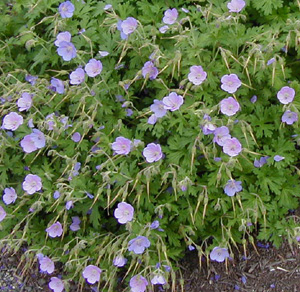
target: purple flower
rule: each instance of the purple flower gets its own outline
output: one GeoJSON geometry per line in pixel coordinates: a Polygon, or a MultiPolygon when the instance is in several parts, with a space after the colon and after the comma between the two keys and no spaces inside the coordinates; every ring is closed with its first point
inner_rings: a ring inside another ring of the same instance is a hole
{"type": "Polygon", "coordinates": [[[275,161],[278,162],[285,159],[285,157],[279,155],[275,155],[274,158],[275,161]]]}
{"type": "Polygon", "coordinates": [[[161,285],[165,285],[166,283],[166,281],[162,274],[157,274],[151,279],[151,283],[154,285],[160,284],[161,285]]]}
{"type": "Polygon", "coordinates": [[[152,222],[150,226],[151,229],[157,229],[158,228],[160,224],[158,220],[156,220],[152,222]]]}
{"type": "Polygon", "coordinates": [[[267,161],[269,158],[269,156],[263,156],[265,157],[261,157],[259,160],[255,159],[254,164],[255,167],[259,168],[263,166],[263,165],[267,163],[267,161]]]}
{"type": "Polygon", "coordinates": [[[57,51],[58,55],[62,57],[64,61],[69,61],[77,56],[77,52],[75,46],[70,42],[62,41],[59,44],[59,48],[58,46],[57,51]]]}
{"type": "Polygon", "coordinates": [[[108,4],[104,6],[106,7],[102,8],[106,11],[112,8],[112,5],[110,4],[108,4]]]}
{"type": "Polygon", "coordinates": [[[183,97],[181,95],[177,95],[177,93],[173,92],[172,92],[167,96],[162,99],[165,109],[167,109],[173,112],[174,111],[179,109],[183,103],[183,97]]]}
{"type": "Polygon", "coordinates": [[[3,207],[1,205],[0,208],[0,222],[3,221],[6,216],[6,213],[3,207]]]}
{"type": "Polygon", "coordinates": [[[166,110],[163,102],[163,101],[155,99],[154,98],[154,102],[150,107],[150,109],[153,113],[154,111],[155,116],[159,118],[165,116],[167,112],[167,108],[166,110]]]}
{"type": "Polygon", "coordinates": [[[165,32],[166,34],[166,32],[169,28],[169,26],[167,25],[165,25],[161,27],[160,26],[159,31],[164,34],[165,32]]]}
{"type": "Polygon", "coordinates": [[[68,1],[61,3],[59,6],[59,12],[62,18],[69,18],[73,16],[73,13],[75,9],[74,5],[69,1],[68,1]]]}
{"type": "Polygon", "coordinates": [[[62,32],[57,35],[56,39],[55,43],[54,41],[55,46],[59,47],[61,42],[63,41],[67,42],[71,42],[71,36],[70,32],[66,31],[64,32],[62,32]]]}
{"type": "Polygon", "coordinates": [[[228,155],[232,157],[237,156],[242,150],[242,146],[238,139],[236,138],[230,138],[232,139],[227,139],[224,143],[223,148],[223,152],[228,155]]]}
{"type": "Polygon", "coordinates": [[[26,92],[24,92],[23,94],[22,92],[21,98],[18,99],[17,104],[19,108],[19,111],[24,111],[24,110],[28,111],[31,108],[32,104],[32,95],[26,92]]]}
{"type": "Polygon", "coordinates": [[[38,149],[35,144],[33,140],[32,139],[31,135],[27,135],[21,140],[20,144],[23,149],[24,152],[26,153],[30,153],[36,151],[38,149]]]}
{"type": "Polygon", "coordinates": [[[288,104],[288,103],[292,102],[295,96],[295,90],[293,88],[286,86],[280,89],[277,94],[277,97],[282,104],[288,104]]]}
{"type": "Polygon", "coordinates": [[[6,188],[4,189],[3,202],[7,205],[8,205],[15,202],[17,198],[17,195],[15,189],[11,187],[12,188],[6,188]]]}
{"type": "Polygon", "coordinates": [[[152,114],[148,119],[147,123],[153,125],[156,123],[158,118],[157,117],[155,114],[152,114]]]}
{"type": "Polygon", "coordinates": [[[49,288],[53,290],[55,292],[62,292],[64,288],[64,284],[62,280],[56,277],[51,277],[51,281],[49,283],[49,288]]]}
{"type": "Polygon", "coordinates": [[[39,258],[40,270],[43,272],[47,272],[49,274],[53,273],[55,268],[54,262],[48,257],[46,256],[44,256],[39,258]]]}
{"type": "Polygon", "coordinates": [[[118,267],[122,267],[127,263],[127,259],[122,255],[120,255],[116,256],[113,260],[113,265],[118,267]]]}
{"type": "Polygon", "coordinates": [[[116,208],[114,212],[114,216],[118,221],[120,224],[124,224],[128,222],[132,221],[134,213],[134,208],[129,204],[125,202],[120,202],[122,203],[119,203],[117,208],[116,208]]]}
{"type": "Polygon", "coordinates": [[[29,120],[27,124],[29,126],[27,127],[34,128],[33,119],[32,118],[30,119],[29,120]]]}
{"type": "Polygon", "coordinates": [[[193,245],[189,245],[188,247],[189,251],[191,251],[195,250],[195,247],[193,245]]]}
{"type": "Polygon", "coordinates": [[[129,108],[127,108],[126,110],[125,108],[126,114],[126,116],[130,116],[129,117],[133,114],[133,110],[129,108]]]}
{"type": "Polygon", "coordinates": [[[67,201],[65,206],[66,210],[69,210],[74,207],[74,205],[73,201],[67,201]]]}
{"type": "Polygon", "coordinates": [[[171,25],[175,23],[177,19],[178,15],[178,12],[176,8],[172,8],[174,9],[169,9],[164,12],[164,16],[162,20],[165,24],[167,24],[171,25]]]}
{"type": "Polygon", "coordinates": [[[77,85],[82,83],[83,82],[84,82],[85,77],[85,73],[83,69],[82,68],[78,68],[70,74],[70,83],[74,85],[77,85]]]}
{"type": "Polygon", "coordinates": [[[129,284],[131,288],[131,292],[144,292],[146,289],[147,284],[148,286],[148,281],[142,276],[141,275],[137,275],[133,277],[130,280],[129,284]]]}
{"type": "Polygon", "coordinates": [[[80,228],[80,225],[81,221],[79,217],[77,216],[73,217],[72,218],[72,224],[70,225],[70,229],[75,232],[76,230],[77,232],[80,228]]]}
{"type": "Polygon", "coordinates": [[[123,21],[122,20],[121,26],[120,24],[123,33],[127,36],[134,32],[136,29],[138,25],[138,23],[136,19],[132,17],[128,17],[128,18],[123,21]]]}
{"type": "Polygon", "coordinates": [[[72,136],[72,138],[71,138],[73,141],[77,143],[78,142],[81,140],[81,136],[79,132],[75,132],[72,136]]]}
{"type": "Polygon", "coordinates": [[[61,195],[59,191],[55,191],[53,195],[53,196],[54,199],[58,199],[60,196],[61,195]]]}
{"type": "Polygon", "coordinates": [[[267,63],[268,66],[275,62],[277,60],[274,58],[272,58],[268,60],[267,63]]]}
{"type": "Polygon", "coordinates": [[[132,251],[136,254],[141,254],[146,250],[144,249],[150,247],[150,242],[147,237],[143,236],[137,236],[137,237],[129,241],[128,246],[128,251],[132,251]]]}
{"type": "Polygon", "coordinates": [[[224,75],[221,79],[221,89],[229,93],[235,93],[239,87],[240,87],[242,83],[241,82],[236,74],[231,74],[229,75],[224,75]]]}
{"type": "Polygon", "coordinates": [[[10,112],[10,113],[5,116],[4,115],[2,126],[3,129],[14,131],[18,129],[20,125],[24,124],[23,123],[23,117],[15,112],[10,112]]]}
{"type": "Polygon", "coordinates": [[[25,76],[25,80],[31,84],[33,87],[35,85],[36,81],[38,78],[37,76],[27,75],[25,76]]]}
{"type": "Polygon", "coordinates": [[[102,272],[102,271],[99,267],[92,265],[88,265],[84,270],[82,274],[85,279],[86,279],[89,284],[95,284],[95,283],[100,281],[100,275],[102,272]]]}
{"type": "Polygon", "coordinates": [[[255,103],[257,100],[257,96],[255,95],[253,95],[251,99],[250,98],[251,103],[255,103]]]}
{"type": "Polygon", "coordinates": [[[105,51],[98,51],[99,55],[102,57],[108,56],[109,54],[109,52],[105,51]]]}
{"type": "Polygon", "coordinates": [[[229,12],[237,12],[237,13],[241,11],[244,7],[246,4],[244,0],[231,0],[227,5],[228,10],[229,8],[229,12]]]}
{"type": "Polygon", "coordinates": [[[39,149],[44,147],[46,142],[46,141],[45,137],[43,133],[37,129],[33,129],[33,131],[30,135],[32,140],[33,141],[35,146],[39,149]]]}
{"type": "Polygon", "coordinates": [[[190,73],[188,75],[188,80],[194,84],[195,85],[199,85],[203,83],[206,79],[207,77],[207,73],[203,70],[202,66],[195,66],[195,65],[190,67],[190,73]]]}
{"type": "Polygon", "coordinates": [[[229,254],[227,249],[225,248],[217,247],[213,247],[215,248],[211,251],[210,255],[210,259],[214,261],[221,262],[222,262],[227,258],[229,257],[229,254]]]}
{"type": "Polygon", "coordinates": [[[233,196],[238,192],[242,191],[242,189],[243,189],[241,185],[242,183],[241,181],[229,180],[224,188],[224,190],[225,194],[231,197],[233,196]]]}
{"type": "Polygon", "coordinates": [[[63,81],[56,78],[52,77],[51,82],[51,89],[56,92],[60,94],[63,94],[64,92],[64,85],[63,81]]]}
{"type": "Polygon", "coordinates": [[[56,237],[60,237],[62,235],[63,231],[63,230],[62,226],[60,222],[56,222],[46,229],[46,231],[50,237],[54,238],[56,237]]]}
{"type": "Polygon", "coordinates": [[[28,174],[25,178],[24,182],[22,183],[22,187],[24,191],[26,191],[29,195],[33,194],[38,191],[42,189],[42,181],[40,177],[36,175],[30,174],[28,174]]]}
{"type": "Polygon", "coordinates": [[[161,159],[162,157],[162,152],[161,147],[159,144],[151,143],[146,146],[143,151],[143,155],[146,159],[146,161],[150,163],[155,162],[161,159]]]}
{"type": "Polygon", "coordinates": [[[217,128],[216,126],[211,123],[207,123],[203,125],[202,128],[203,134],[206,135],[213,134],[214,132],[217,128]]]}
{"type": "Polygon", "coordinates": [[[236,99],[233,98],[233,97],[229,97],[224,99],[220,102],[220,109],[222,113],[228,116],[232,116],[237,113],[240,109],[240,106],[236,99]]]}
{"type": "Polygon", "coordinates": [[[130,140],[121,136],[116,138],[115,142],[113,142],[111,146],[112,148],[112,150],[114,150],[116,154],[125,155],[129,154],[129,153],[131,150],[131,144],[132,144],[130,140]]]}
{"type": "Polygon", "coordinates": [[[285,124],[291,125],[295,122],[298,121],[298,116],[297,112],[293,112],[289,110],[287,110],[283,115],[281,119],[281,121],[287,123],[285,124]]]}
{"type": "Polygon", "coordinates": [[[102,70],[102,65],[101,61],[94,59],[90,59],[88,63],[85,66],[85,70],[88,76],[90,77],[94,77],[100,74],[102,70]]]}
{"type": "Polygon", "coordinates": [[[152,80],[156,79],[156,78],[158,74],[158,70],[154,65],[152,61],[147,61],[144,65],[142,69],[142,74],[145,79],[148,76],[150,80],[152,80]]]}
{"type": "Polygon", "coordinates": [[[231,138],[231,134],[230,136],[228,127],[224,126],[223,126],[214,130],[214,135],[213,142],[218,144],[220,146],[224,146],[224,143],[226,140],[231,138]]]}

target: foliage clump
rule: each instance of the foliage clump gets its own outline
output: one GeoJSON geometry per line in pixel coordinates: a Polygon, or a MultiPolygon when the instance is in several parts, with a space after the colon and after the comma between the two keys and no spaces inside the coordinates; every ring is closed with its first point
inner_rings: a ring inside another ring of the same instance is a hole
{"type": "Polygon", "coordinates": [[[29,245],[25,256],[30,264],[39,262],[41,271],[53,274],[55,262],[62,262],[69,278],[52,277],[48,287],[55,291],[68,290],[68,281],[72,279],[97,285],[104,291],[114,291],[119,274],[131,291],[143,291],[150,285],[175,286],[175,261],[182,257],[186,249],[197,249],[199,254],[221,262],[233,255],[232,248],[242,243],[246,252],[248,244],[254,244],[254,237],[279,245],[283,236],[293,240],[299,238],[297,222],[286,214],[299,205],[299,142],[298,115],[300,107],[299,62],[300,24],[299,19],[299,1],[250,0],[170,1],[166,7],[165,1],[100,1],[14,0],[0,3],[2,18],[0,55],[1,81],[0,185],[4,195],[0,207],[0,243],[12,245],[16,250],[25,244],[29,245]]]}

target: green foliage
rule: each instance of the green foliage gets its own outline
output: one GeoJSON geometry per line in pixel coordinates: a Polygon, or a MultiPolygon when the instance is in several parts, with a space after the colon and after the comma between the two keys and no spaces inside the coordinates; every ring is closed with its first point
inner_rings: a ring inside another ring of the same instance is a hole
{"type": "Polygon", "coordinates": [[[229,13],[225,1],[168,1],[167,5],[162,1],[110,1],[113,8],[105,11],[106,2],[93,0],[74,1],[75,11],[71,18],[62,19],[57,9],[61,1],[53,0],[17,0],[0,2],[3,23],[0,29],[0,74],[1,119],[12,111],[22,115],[24,122],[16,131],[0,130],[0,190],[13,187],[19,196],[14,204],[0,203],[7,215],[0,225],[1,244],[12,244],[18,250],[26,241],[29,254],[42,253],[62,263],[70,279],[82,279],[82,270],[89,264],[101,266],[101,291],[115,291],[117,276],[123,275],[127,284],[133,275],[142,274],[150,281],[155,273],[162,273],[170,284],[174,283],[174,273],[157,268],[157,263],[174,267],[189,246],[193,245],[199,253],[208,256],[213,247],[220,246],[232,249],[238,243],[251,242],[252,236],[279,245],[284,235],[294,240],[297,235],[295,221],[286,217],[289,211],[299,206],[299,134],[298,121],[290,125],[282,122],[282,115],[288,110],[298,113],[300,108],[299,59],[300,28],[299,17],[299,1],[269,0],[246,1],[246,7],[239,13],[229,13]],[[216,127],[227,126],[232,136],[241,142],[243,150],[239,155],[232,157],[224,153],[221,146],[213,142],[213,134],[205,135],[204,128],[210,123],[216,127]],[[171,92],[175,92],[185,99],[179,110],[169,111],[154,124],[147,123],[152,113],[150,107],[155,99],[161,100],[171,92]],[[103,67],[102,73],[94,78],[88,77],[79,85],[69,84],[70,73],[80,66],[84,67],[92,57],[101,60],[103,67]],[[57,33],[69,30],[78,56],[70,61],[63,61],[54,44],[57,33]],[[31,119],[35,128],[43,132],[46,138],[46,145],[30,153],[24,153],[20,143],[32,130],[28,124],[31,119]],[[114,217],[114,211],[119,203],[125,201],[134,207],[134,220],[122,225],[114,217]],[[121,39],[116,23],[130,16],[138,19],[138,28],[125,40],[121,39]],[[37,174],[43,181],[42,191],[30,195],[24,191],[22,184],[27,174],[37,174]],[[140,256],[128,251],[128,242],[138,236],[147,236],[152,245],[140,256]],[[231,95],[220,88],[222,75],[237,74],[243,85],[231,95]],[[149,164],[142,153],[149,142],[161,144],[164,158],[149,164]],[[233,117],[220,113],[220,101],[232,95],[242,107],[233,117]],[[111,144],[121,135],[133,142],[129,155],[114,155],[111,144]],[[179,19],[164,33],[160,33],[164,11],[170,7],[178,9],[179,19]],[[208,78],[200,85],[195,85],[187,78],[192,65],[201,65],[208,78]],[[276,93],[284,86],[295,88],[296,96],[292,103],[282,105],[276,93]],[[24,91],[33,94],[33,106],[27,111],[19,112],[17,102],[24,91]],[[142,68],[151,57],[159,72],[156,79],[143,78],[142,68]],[[63,236],[58,239],[48,237],[45,229],[58,221],[63,225],[63,236]],[[242,189],[230,198],[223,189],[230,179],[241,181],[242,189]],[[59,94],[50,88],[52,76],[64,81],[65,94],[59,94]],[[128,259],[125,273],[111,263],[121,253],[128,259]],[[81,219],[80,230],[74,232],[69,228],[75,215],[81,219]],[[24,80],[28,74],[39,77],[34,85],[24,80]],[[255,168],[254,163],[263,157],[268,157],[264,165],[255,168]],[[71,139],[76,131],[82,136],[77,143],[71,139]],[[151,228],[151,222],[159,220],[159,228],[151,228]],[[74,207],[67,211],[66,204],[73,201],[74,207]],[[102,58],[99,51],[108,51],[109,55],[102,58]],[[273,160],[277,154],[285,158],[280,161],[273,160]],[[56,199],[52,196],[56,190],[62,195],[56,199]],[[256,94],[258,102],[249,101],[256,94]],[[182,8],[190,9],[186,14],[182,8]]]}

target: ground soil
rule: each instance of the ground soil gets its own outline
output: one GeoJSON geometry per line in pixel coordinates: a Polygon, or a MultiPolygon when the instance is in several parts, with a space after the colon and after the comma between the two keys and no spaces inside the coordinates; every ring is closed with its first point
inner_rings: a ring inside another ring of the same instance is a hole
{"type": "MultiPolygon", "coordinates": [[[[178,284],[175,292],[218,292],[234,291],[277,292],[281,291],[288,292],[296,292],[300,291],[300,249],[297,245],[292,247],[285,241],[279,249],[265,244],[258,244],[257,253],[253,247],[249,247],[246,259],[242,254],[237,253],[233,259],[229,260],[227,266],[223,263],[211,262],[208,267],[205,259],[201,260],[202,266],[200,270],[199,265],[199,260],[196,251],[188,252],[179,264],[184,282],[184,284],[180,284],[181,277],[178,273],[178,284]]],[[[18,288],[4,291],[33,292],[43,291],[46,292],[53,292],[47,287],[51,276],[40,273],[37,266],[23,277],[23,285],[19,285],[18,288]]],[[[8,269],[13,272],[16,279],[20,280],[22,268],[17,269],[19,255],[11,256],[6,255],[0,258],[0,265],[2,270],[8,269]]],[[[76,283],[72,283],[70,292],[76,292],[78,287],[76,283]]],[[[87,286],[81,291],[98,291],[87,286]]],[[[165,291],[169,292],[172,290],[165,290],[161,287],[156,291],[165,291]]]]}

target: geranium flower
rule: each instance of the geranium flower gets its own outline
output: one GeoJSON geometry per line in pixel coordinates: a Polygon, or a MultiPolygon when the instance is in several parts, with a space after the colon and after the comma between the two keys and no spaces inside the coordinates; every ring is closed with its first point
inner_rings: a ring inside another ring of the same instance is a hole
{"type": "Polygon", "coordinates": [[[159,144],[151,143],[146,146],[143,151],[143,155],[146,159],[146,161],[150,163],[155,162],[161,159],[162,157],[162,152],[161,147],[159,144]]]}
{"type": "Polygon", "coordinates": [[[224,146],[224,143],[226,140],[231,138],[231,134],[230,136],[228,127],[224,126],[217,128],[214,131],[214,135],[213,142],[217,143],[220,146],[224,146]]]}
{"type": "Polygon", "coordinates": [[[77,56],[77,52],[75,46],[70,42],[62,41],[59,44],[59,48],[58,46],[57,51],[58,55],[62,57],[64,61],[69,61],[77,56]]]}
{"type": "Polygon", "coordinates": [[[3,129],[14,131],[18,129],[21,124],[22,126],[23,122],[23,117],[15,112],[10,112],[10,113],[4,116],[2,126],[3,129]]]}
{"type": "Polygon", "coordinates": [[[165,32],[166,34],[166,32],[169,28],[169,26],[167,25],[165,25],[161,27],[160,26],[159,31],[164,34],[165,32]]]}
{"type": "Polygon", "coordinates": [[[164,285],[166,284],[166,281],[163,275],[161,274],[157,274],[151,279],[151,283],[154,285],[159,285],[157,284],[164,285]]]}
{"type": "Polygon", "coordinates": [[[138,23],[136,19],[132,17],[127,17],[123,22],[122,20],[119,26],[121,30],[121,31],[126,37],[127,39],[128,35],[129,35],[135,31],[138,25],[138,23]]]}
{"type": "Polygon", "coordinates": [[[63,231],[63,230],[62,226],[60,222],[56,222],[46,229],[46,231],[50,237],[54,238],[56,237],[60,237],[62,235],[63,231]]]}
{"type": "Polygon", "coordinates": [[[75,132],[72,136],[71,139],[76,143],[80,141],[81,140],[81,136],[79,132],[75,132]]]}
{"type": "Polygon", "coordinates": [[[43,256],[39,258],[40,270],[43,272],[47,272],[49,274],[53,273],[55,268],[54,262],[48,257],[47,256],[43,256]]]}
{"type": "Polygon", "coordinates": [[[274,161],[278,162],[285,159],[285,157],[279,155],[275,155],[274,157],[274,161]]]}
{"type": "Polygon", "coordinates": [[[298,116],[297,112],[293,112],[289,110],[287,110],[283,115],[281,119],[281,121],[289,125],[291,125],[297,121],[298,121],[298,116]]]}
{"type": "Polygon", "coordinates": [[[283,86],[277,94],[277,97],[279,101],[283,104],[287,104],[292,102],[295,96],[295,90],[293,88],[286,86],[284,88],[283,86]]]}
{"type": "Polygon", "coordinates": [[[7,214],[6,213],[3,207],[1,205],[0,208],[0,222],[4,220],[7,214]]]}
{"type": "Polygon", "coordinates": [[[120,255],[116,256],[113,260],[113,265],[118,267],[122,267],[125,266],[126,262],[127,264],[127,260],[123,255],[120,255]]]}
{"type": "Polygon", "coordinates": [[[154,99],[153,103],[150,107],[150,109],[153,113],[154,111],[155,116],[159,118],[165,116],[167,112],[167,108],[166,110],[163,102],[163,101],[155,99],[154,99]]]}
{"type": "Polygon", "coordinates": [[[17,198],[17,195],[15,190],[12,186],[11,188],[6,188],[4,189],[3,202],[7,205],[8,205],[15,202],[17,198]]]}
{"type": "Polygon", "coordinates": [[[38,175],[28,174],[25,178],[25,179],[22,185],[23,190],[26,191],[29,195],[33,194],[38,191],[42,189],[42,181],[40,177],[38,175]]]}
{"type": "Polygon", "coordinates": [[[145,250],[146,248],[150,247],[150,242],[147,237],[143,236],[137,236],[137,237],[129,241],[128,245],[128,249],[129,251],[133,251],[136,254],[142,254],[145,250]]]}
{"type": "Polygon", "coordinates": [[[85,70],[88,76],[90,77],[94,77],[100,74],[102,70],[102,65],[101,61],[94,59],[90,59],[88,63],[85,66],[85,70]]]}
{"type": "Polygon", "coordinates": [[[165,24],[167,24],[171,25],[175,23],[177,19],[178,15],[178,12],[176,8],[172,8],[174,9],[169,9],[164,12],[164,16],[162,20],[165,24]]]}
{"type": "Polygon", "coordinates": [[[242,146],[238,139],[236,138],[230,138],[232,139],[227,139],[224,143],[223,148],[223,152],[228,155],[232,157],[237,156],[242,150],[242,146]]]}
{"type": "Polygon", "coordinates": [[[70,225],[70,229],[75,232],[76,230],[77,232],[80,228],[80,225],[81,221],[79,217],[77,216],[73,217],[72,218],[72,224],[70,225]]]}
{"type": "Polygon", "coordinates": [[[115,142],[113,142],[111,146],[112,148],[112,150],[114,150],[116,154],[125,155],[129,154],[131,150],[131,140],[128,139],[121,136],[116,138],[115,142]]]}
{"type": "Polygon", "coordinates": [[[244,0],[231,0],[227,5],[228,10],[229,8],[229,12],[234,12],[238,13],[239,12],[244,8],[246,4],[244,0]]]}
{"type": "Polygon", "coordinates": [[[59,6],[59,12],[62,18],[69,18],[73,16],[73,13],[75,9],[75,6],[69,1],[68,1],[61,3],[59,6]]]}
{"type": "Polygon", "coordinates": [[[211,251],[210,255],[210,259],[214,261],[221,262],[222,262],[227,258],[229,257],[229,254],[227,249],[225,248],[217,247],[213,247],[215,248],[211,251]]]}
{"type": "Polygon", "coordinates": [[[199,85],[203,83],[206,79],[207,77],[207,73],[203,70],[202,66],[195,66],[195,65],[190,67],[190,73],[188,75],[188,80],[194,84],[195,85],[199,85]]]}
{"type": "Polygon", "coordinates": [[[179,109],[183,103],[183,97],[174,92],[172,92],[167,96],[162,99],[165,109],[167,109],[173,112],[179,109]]]}
{"type": "Polygon", "coordinates": [[[242,191],[242,189],[243,189],[241,185],[242,183],[241,181],[229,180],[228,181],[226,185],[225,184],[224,190],[225,194],[226,194],[231,197],[232,196],[233,196],[238,192],[242,191]]]}
{"type": "Polygon", "coordinates": [[[269,158],[269,156],[263,156],[265,157],[261,157],[259,160],[255,159],[254,164],[255,167],[259,168],[263,166],[263,165],[267,163],[267,161],[269,158]]]}
{"type": "Polygon", "coordinates": [[[130,280],[129,284],[131,288],[131,292],[143,292],[145,291],[148,284],[148,282],[144,277],[140,275],[133,276],[130,280]]]}
{"type": "Polygon", "coordinates": [[[17,103],[18,108],[19,106],[19,111],[26,111],[24,110],[28,111],[31,108],[32,104],[32,94],[27,93],[29,92],[24,92],[18,100],[17,103]]]}
{"type": "Polygon", "coordinates": [[[82,68],[78,68],[70,74],[70,84],[77,85],[82,84],[80,83],[84,82],[85,77],[85,73],[83,69],[82,68]]]}
{"type": "Polygon", "coordinates": [[[55,292],[62,292],[64,289],[64,284],[62,280],[56,277],[51,277],[51,279],[49,283],[49,288],[53,290],[55,292]]]}
{"type": "Polygon", "coordinates": [[[85,279],[86,279],[89,284],[95,284],[95,283],[100,281],[100,276],[102,272],[102,270],[96,266],[92,265],[88,265],[84,270],[82,274],[85,279]]]}
{"type": "Polygon", "coordinates": [[[156,79],[156,78],[158,74],[158,70],[154,65],[152,61],[147,61],[144,65],[142,69],[142,74],[145,79],[148,76],[150,80],[152,80],[156,79]]]}
{"type": "Polygon", "coordinates": [[[60,94],[63,94],[64,92],[64,85],[63,81],[56,78],[52,77],[51,82],[51,90],[60,94]]]}
{"type": "Polygon", "coordinates": [[[156,123],[158,118],[157,117],[155,114],[152,114],[148,119],[147,123],[153,125],[156,123]]]}
{"type": "Polygon", "coordinates": [[[117,208],[116,208],[114,212],[114,216],[118,221],[120,224],[124,224],[128,222],[132,221],[134,213],[134,208],[129,204],[125,202],[120,202],[122,203],[119,203],[117,208]]]}
{"type": "Polygon", "coordinates": [[[56,39],[55,43],[54,41],[55,46],[59,47],[61,42],[63,41],[67,42],[71,42],[71,33],[67,31],[63,32],[62,32],[57,35],[56,39]]]}
{"type": "Polygon", "coordinates": [[[233,93],[235,93],[239,87],[240,87],[242,83],[241,82],[236,74],[231,74],[229,75],[224,75],[221,79],[221,88],[225,91],[232,94],[233,93]]]}
{"type": "Polygon", "coordinates": [[[240,106],[237,100],[232,97],[230,97],[223,99],[220,103],[220,109],[222,113],[228,116],[232,116],[237,113],[240,109],[240,106]]]}

